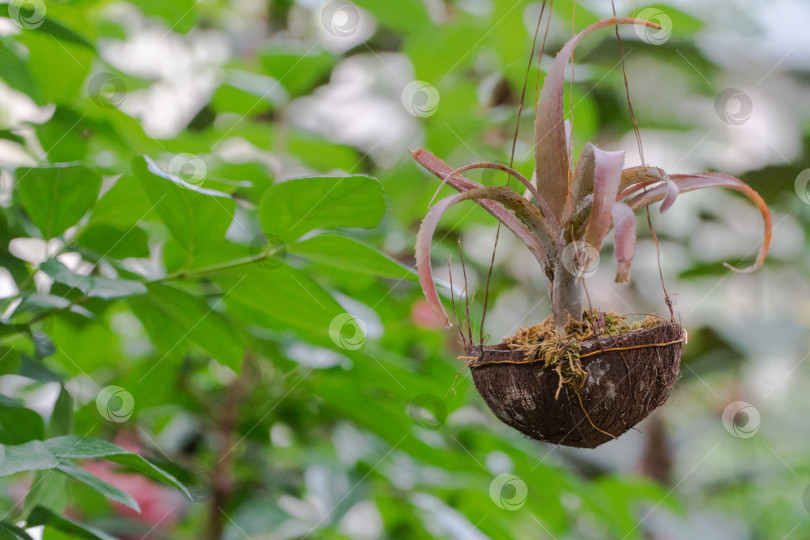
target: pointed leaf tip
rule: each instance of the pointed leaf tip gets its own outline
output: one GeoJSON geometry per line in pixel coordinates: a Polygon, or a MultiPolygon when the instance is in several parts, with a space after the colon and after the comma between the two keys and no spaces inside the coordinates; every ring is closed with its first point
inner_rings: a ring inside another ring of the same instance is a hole
{"type": "Polygon", "coordinates": [[[432,265],[430,257],[430,251],[433,235],[441,217],[448,208],[459,201],[463,194],[457,194],[439,200],[428,212],[421,224],[417,235],[416,248],[416,264],[419,281],[425,297],[445,328],[450,328],[452,324],[439,298],[432,274],[432,265]]]}
{"type": "MultiPolygon", "coordinates": [[[[723,187],[739,191],[755,204],[763,217],[764,233],[762,244],[754,264],[741,270],[727,263],[723,264],[732,271],[743,273],[751,273],[762,265],[769,251],[773,228],[771,213],[764,200],[754,189],[735,177],[720,172],[706,172],[694,174],[675,174],[670,176],[671,181],[675,183],[680,193],[711,187],[723,187]]],[[[628,201],[628,205],[634,210],[648,206],[667,197],[670,187],[666,184],[660,184],[634,197],[628,201]]]]}
{"type": "Polygon", "coordinates": [[[559,52],[552,63],[545,77],[536,112],[534,142],[537,176],[540,183],[539,189],[551,208],[555,218],[561,224],[568,200],[569,187],[568,183],[569,167],[568,146],[563,103],[565,76],[565,69],[571,58],[575,46],[584,37],[594,30],[614,25],[637,24],[659,29],[660,25],[646,20],[625,17],[605,19],[591,25],[570,39],[559,52]]]}
{"type": "Polygon", "coordinates": [[[665,197],[660,207],[659,212],[662,214],[671,208],[680,193],[678,186],[670,178],[665,172],[662,176],[666,184],[667,190],[665,197]]]}
{"type": "Polygon", "coordinates": [[[632,260],[635,254],[636,240],[636,224],[634,212],[629,206],[620,202],[614,204],[612,211],[612,218],[614,229],[614,256],[617,261],[617,270],[615,280],[616,283],[628,283],[631,269],[632,260]]]}

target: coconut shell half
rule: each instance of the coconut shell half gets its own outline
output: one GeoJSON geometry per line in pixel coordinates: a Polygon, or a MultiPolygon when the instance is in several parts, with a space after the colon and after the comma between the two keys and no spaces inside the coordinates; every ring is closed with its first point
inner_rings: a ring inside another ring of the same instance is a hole
{"type": "Polygon", "coordinates": [[[525,362],[526,350],[509,350],[504,344],[473,349],[470,367],[477,390],[492,411],[501,421],[534,439],[572,447],[594,448],[625,433],[667,400],[678,378],[685,333],[678,324],[665,323],[656,327],[580,342],[581,364],[589,375],[584,385],[577,393],[567,385],[560,386],[558,373],[538,362],[525,362]]]}

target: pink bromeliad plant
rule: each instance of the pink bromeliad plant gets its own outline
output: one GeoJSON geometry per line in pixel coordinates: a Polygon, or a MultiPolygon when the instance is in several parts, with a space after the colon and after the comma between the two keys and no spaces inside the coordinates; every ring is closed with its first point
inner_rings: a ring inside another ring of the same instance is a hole
{"type": "Polygon", "coordinates": [[[534,141],[535,171],[530,180],[512,168],[492,162],[474,163],[454,170],[429,151],[420,148],[412,153],[416,162],[461,193],[441,199],[432,206],[423,221],[417,237],[416,260],[420,283],[429,302],[446,326],[452,325],[439,299],[432,275],[430,256],[431,241],[440,218],[450,207],[463,201],[474,200],[519,238],[536,258],[548,279],[554,325],[561,330],[571,320],[582,320],[582,285],[576,273],[565,268],[566,256],[584,252],[578,246],[587,245],[599,251],[609,231],[614,230],[614,253],[617,263],[616,282],[628,282],[636,243],[635,211],[661,201],[660,212],[667,211],[681,193],[709,187],[724,187],[740,191],[758,207],[764,221],[764,239],[754,264],[746,269],[728,268],[740,272],[751,272],[763,263],[768,251],[772,233],[772,223],[769,209],[758,193],[737,178],[718,172],[687,174],[670,174],[659,168],[643,165],[624,169],[624,152],[603,150],[589,143],[585,145],[576,164],[570,163],[570,129],[563,112],[564,74],[576,44],[591,31],[613,25],[635,24],[658,28],[653,22],[630,18],[612,18],[595,23],[573,37],[559,52],[547,72],[536,110],[534,141]],[[504,171],[525,186],[525,196],[508,187],[485,187],[462,176],[463,171],[489,167],[504,171]]]}

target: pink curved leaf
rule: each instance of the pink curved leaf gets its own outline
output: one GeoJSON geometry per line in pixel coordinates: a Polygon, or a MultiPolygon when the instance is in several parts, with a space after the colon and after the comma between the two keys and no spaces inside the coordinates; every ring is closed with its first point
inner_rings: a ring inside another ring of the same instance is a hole
{"type": "Polygon", "coordinates": [[[638,166],[636,167],[627,168],[622,171],[622,178],[620,186],[620,192],[616,200],[622,200],[640,191],[649,189],[656,184],[665,183],[667,186],[667,193],[659,210],[662,213],[668,210],[674,203],[680,192],[678,187],[664,170],[656,167],[646,166],[638,166]]]}
{"type": "Polygon", "coordinates": [[[612,214],[612,218],[614,230],[614,256],[617,261],[617,270],[615,280],[616,283],[628,283],[630,274],[632,261],[635,254],[636,240],[636,222],[634,212],[627,204],[621,202],[617,202],[613,205],[612,214]]]}
{"type": "Polygon", "coordinates": [[[637,193],[645,188],[651,188],[652,186],[660,184],[661,180],[643,180],[645,181],[640,181],[628,187],[619,193],[616,200],[619,201],[623,200],[632,195],[637,193]]]}
{"type": "Polygon", "coordinates": [[[611,214],[618,192],[624,159],[624,151],[610,152],[593,147],[593,199],[585,237],[586,242],[598,250],[611,227],[611,214]]]}
{"type": "Polygon", "coordinates": [[[460,193],[442,199],[433,205],[423,220],[417,235],[416,248],[416,264],[420,284],[428,302],[446,328],[452,325],[439,298],[432,275],[432,266],[430,256],[430,249],[433,235],[441,217],[447,209],[461,200],[464,194],[460,193]]]}
{"type": "MultiPolygon", "coordinates": [[[[528,195],[522,197],[530,201],[530,196],[534,198],[543,215],[547,220],[549,225],[555,232],[559,232],[560,228],[550,211],[548,206],[545,201],[536,189],[535,185],[514,169],[505,165],[493,162],[478,162],[456,169],[447,175],[442,183],[443,185],[451,175],[459,174],[474,169],[484,168],[500,170],[505,172],[522,183],[528,191],[528,195]]],[[[434,200],[438,193],[434,194],[434,200]]]]}
{"type": "Polygon", "coordinates": [[[562,223],[568,197],[568,177],[570,168],[568,155],[566,130],[563,111],[564,81],[565,68],[572,56],[574,47],[584,36],[597,29],[613,25],[626,24],[638,24],[660,29],[657,24],[639,19],[629,18],[610,18],[593,24],[577,34],[563,46],[552,63],[545,77],[536,112],[534,145],[537,175],[539,183],[538,189],[544,196],[558,222],[562,223]]]}
{"type": "Polygon", "coordinates": [[[439,299],[432,276],[432,269],[430,257],[430,250],[432,238],[439,221],[444,213],[454,204],[467,200],[492,199],[499,202],[513,210],[516,214],[527,222],[527,228],[531,231],[547,226],[538,209],[512,189],[504,186],[493,186],[473,189],[441,199],[431,208],[423,220],[417,235],[416,252],[416,261],[418,277],[424,293],[428,301],[445,326],[451,326],[445,310],[439,299]]]}
{"type": "Polygon", "coordinates": [[[672,181],[670,177],[666,174],[664,174],[664,180],[667,187],[667,191],[663,201],[659,209],[660,213],[666,212],[674,203],[680,192],[680,191],[676,183],[672,181]]]}
{"type": "MultiPolygon", "coordinates": [[[[762,265],[769,250],[772,234],[772,220],[770,212],[765,202],[757,192],[739,179],[723,173],[712,172],[693,174],[678,174],[670,176],[671,180],[677,185],[679,192],[684,192],[713,187],[723,187],[736,190],[742,193],[752,201],[760,211],[764,224],[764,233],[763,242],[754,264],[744,269],[738,269],[727,263],[723,263],[731,270],[739,272],[752,272],[762,265]]],[[[666,198],[669,191],[668,184],[661,184],[636,196],[628,201],[628,205],[634,210],[644,207],[666,198]]]]}
{"type": "MultiPolygon", "coordinates": [[[[475,201],[497,219],[509,230],[524,243],[543,267],[548,267],[548,259],[545,251],[537,238],[525,225],[500,203],[486,199],[479,199],[475,201]]],[[[480,184],[469,180],[458,174],[450,175],[453,169],[439,158],[427,150],[421,148],[411,152],[415,160],[426,169],[442,180],[446,180],[449,185],[458,191],[463,192],[482,187],[480,184]]]]}

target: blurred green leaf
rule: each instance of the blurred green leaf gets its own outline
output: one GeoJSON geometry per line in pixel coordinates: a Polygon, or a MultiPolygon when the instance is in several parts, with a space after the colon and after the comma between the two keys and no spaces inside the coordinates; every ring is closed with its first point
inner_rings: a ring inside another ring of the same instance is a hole
{"type": "Polygon", "coordinates": [[[397,279],[406,279],[410,281],[419,281],[415,271],[406,267],[367,244],[347,237],[334,234],[323,234],[289,245],[288,249],[290,253],[302,256],[320,265],[344,271],[397,279]]]}
{"type": "Polygon", "coordinates": [[[80,35],[67,27],[47,16],[44,3],[39,4],[24,2],[12,2],[0,4],[0,17],[11,18],[26,28],[47,34],[59,40],[74,43],[90,49],[94,51],[93,45],[80,35]],[[17,12],[11,13],[10,9],[15,9],[17,12]]]}
{"type": "Polygon", "coordinates": [[[0,394],[0,444],[17,445],[44,437],[44,425],[41,416],[34,411],[26,408],[21,404],[0,394]]]}
{"type": "Polygon", "coordinates": [[[138,455],[125,449],[101,439],[90,437],[82,437],[73,435],[49,439],[43,442],[53,455],[61,460],[70,459],[95,459],[100,458],[123,466],[135,472],[171,486],[175,488],[191,499],[189,492],[175,477],[138,455]]]}
{"type": "Polygon", "coordinates": [[[24,513],[28,513],[37,506],[45,507],[56,513],[61,513],[66,509],[69,503],[69,495],[67,478],[50,470],[40,470],[35,473],[32,480],[32,486],[26,496],[24,504],[24,513]]]}
{"type": "Polygon", "coordinates": [[[91,250],[103,258],[123,259],[131,257],[144,258],[149,256],[148,234],[142,228],[135,226],[125,229],[101,223],[85,227],[76,239],[78,244],[91,250]]]}
{"type": "Polygon", "coordinates": [[[286,101],[287,97],[283,87],[274,79],[238,70],[231,70],[225,83],[219,86],[212,97],[212,105],[215,110],[221,112],[232,112],[242,116],[263,114],[274,109],[279,102],[286,101]]]}
{"type": "Polygon", "coordinates": [[[92,206],[98,197],[102,180],[99,174],[83,165],[73,164],[59,164],[39,167],[20,167],[15,172],[15,195],[31,219],[46,238],[53,238],[61,234],[76,223],[92,206]]]}
{"type": "MultiPolygon", "coordinates": [[[[235,210],[235,203],[231,197],[222,192],[201,187],[163,170],[148,157],[138,157],[133,159],[133,171],[161,219],[171,234],[185,253],[184,269],[192,266],[196,257],[210,251],[212,247],[224,241],[225,234],[233,218],[235,210]]],[[[184,160],[200,158],[180,156],[184,160]]]]}
{"type": "Polygon", "coordinates": [[[314,229],[341,227],[373,228],[379,223],[385,211],[385,202],[382,188],[378,181],[364,176],[347,176],[343,177],[314,177],[293,179],[274,185],[262,198],[259,209],[259,215],[265,235],[272,235],[289,242],[314,229]]]}
{"type": "Polygon", "coordinates": [[[38,506],[32,510],[27,520],[27,524],[33,527],[43,525],[47,527],[51,527],[70,534],[72,538],[82,538],[94,540],[118,540],[118,539],[97,529],[70,519],[61,516],[44,507],[38,506]]]}
{"type": "Polygon", "coordinates": [[[150,285],[149,294],[139,297],[133,297],[129,301],[134,313],[141,321],[161,355],[159,362],[167,357],[176,358],[182,356],[188,348],[193,348],[213,357],[222,364],[236,371],[240,369],[245,348],[238,334],[224,315],[218,311],[219,301],[210,306],[204,299],[168,285],[150,285]]]}
{"type": "Polygon", "coordinates": [[[64,385],[60,385],[60,392],[54,405],[52,414],[48,424],[48,437],[67,435],[73,432],[73,406],[74,402],[72,397],[64,385]]]}
{"type": "Polygon", "coordinates": [[[63,378],[45,365],[41,361],[32,359],[26,355],[22,355],[18,374],[36,381],[45,382],[53,382],[64,383],[63,378]]]}
{"type": "Polygon", "coordinates": [[[0,466],[0,477],[14,474],[25,471],[47,470],[55,467],[59,464],[56,458],[45,445],[44,443],[38,440],[33,440],[26,443],[18,445],[0,445],[0,466]]]}
{"type": "Polygon", "coordinates": [[[197,17],[197,3],[193,0],[175,0],[171,1],[161,0],[139,0],[136,5],[141,12],[145,15],[158,17],[164,21],[171,31],[185,33],[194,27],[197,17]]]}
{"type": "Polygon", "coordinates": [[[56,351],[56,347],[49,335],[48,335],[43,332],[38,332],[34,331],[30,335],[34,345],[34,355],[36,359],[43,359],[52,356],[56,351]]]}
{"type": "Polygon", "coordinates": [[[92,132],[90,126],[91,122],[85,115],[69,107],[57,106],[51,118],[46,121],[35,126],[37,137],[51,162],[66,162],[85,158],[89,148],[92,132]]]}
{"type": "Polygon", "coordinates": [[[79,290],[88,296],[109,299],[143,294],[147,293],[147,287],[140,282],[122,279],[112,279],[91,275],[80,275],[71,271],[56,259],[49,259],[41,264],[39,268],[57,282],[79,290]]]}
{"type": "Polygon", "coordinates": [[[297,156],[302,162],[319,171],[330,171],[338,169],[347,170],[353,170],[363,161],[357,151],[349,146],[338,144],[310,133],[302,132],[294,132],[286,135],[286,142],[289,152],[297,156]]]}
{"type": "Polygon", "coordinates": [[[124,175],[116,180],[112,187],[104,193],[95,206],[88,222],[88,228],[98,224],[102,224],[126,231],[136,226],[143,220],[150,218],[154,219],[158,215],[156,211],[158,204],[152,202],[141,187],[139,180],[131,175],[124,175]]]}
{"type": "Polygon", "coordinates": [[[140,513],[140,507],[137,502],[132,496],[116,487],[94,476],[81,467],[69,462],[61,462],[56,469],[63,473],[69,477],[90,487],[108,499],[124,505],[140,513]]]}
{"type": "Polygon", "coordinates": [[[384,3],[380,3],[373,0],[355,0],[355,4],[371,12],[383,25],[396,30],[415,33],[427,31],[433,27],[425,4],[419,0],[391,0],[384,3]]]}
{"type": "Polygon", "coordinates": [[[36,32],[26,32],[21,35],[20,39],[28,50],[30,57],[37,60],[28,62],[28,67],[38,89],[42,96],[43,101],[61,104],[67,103],[80,97],[95,54],[92,50],[74,42],[64,42],[44,33],[36,32]]]}
{"type": "Polygon", "coordinates": [[[4,521],[0,521],[0,540],[33,540],[25,531],[10,523],[4,521]]]}
{"type": "MultiPolygon", "coordinates": [[[[19,370],[20,362],[20,355],[18,350],[12,347],[4,347],[0,346],[0,376],[15,373],[19,370]]],[[[0,335],[3,334],[2,330],[10,325],[0,325],[0,335]]],[[[25,331],[20,328],[20,332],[25,331]]]]}
{"type": "Polygon", "coordinates": [[[9,130],[0,130],[0,139],[7,140],[21,145],[25,145],[25,140],[22,136],[18,135],[13,132],[9,130]]]}
{"type": "Polygon", "coordinates": [[[229,310],[250,324],[265,325],[270,328],[278,330],[296,330],[301,337],[310,342],[327,345],[334,345],[329,336],[329,329],[335,317],[345,312],[333,297],[304,273],[284,264],[264,267],[257,263],[252,266],[233,270],[216,277],[227,293],[223,298],[229,310]]]}
{"type": "Polygon", "coordinates": [[[644,500],[671,510],[677,510],[679,506],[676,500],[670,497],[666,491],[652,482],[643,479],[604,477],[595,482],[595,486],[603,497],[600,504],[601,508],[597,510],[597,514],[605,524],[610,524],[615,535],[627,538],[643,538],[644,529],[639,526],[638,515],[634,510],[636,505],[644,500]]]}
{"type": "MultiPolygon", "coordinates": [[[[41,93],[32,76],[24,59],[18,51],[18,46],[10,38],[2,38],[0,41],[0,76],[10,87],[23,93],[29,97],[37,104],[42,105],[41,93]]],[[[0,4],[0,6],[5,6],[5,4],[0,4]]]]}
{"type": "MultiPolygon", "coordinates": [[[[272,77],[288,91],[291,95],[296,96],[304,94],[311,90],[316,84],[327,78],[329,72],[335,61],[329,53],[311,48],[311,47],[295,49],[276,45],[263,51],[260,56],[260,62],[263,73],[272,77]]],[[[272,87],[265,90],[269,93],[272,87]]]]}

